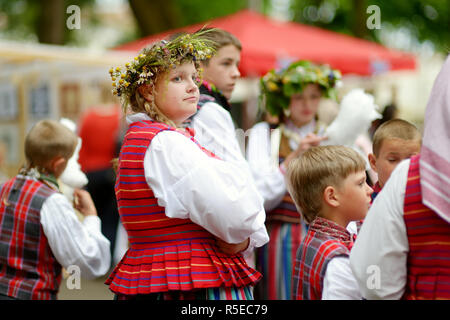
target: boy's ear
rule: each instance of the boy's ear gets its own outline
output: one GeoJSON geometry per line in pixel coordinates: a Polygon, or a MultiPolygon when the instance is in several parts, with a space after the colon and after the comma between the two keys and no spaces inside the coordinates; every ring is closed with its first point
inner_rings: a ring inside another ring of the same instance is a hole
{"type": "Polygon", "coordinates": [[[152,93],[151,95],[152,89],[152,85],[148,84],[144,84],[140,86],[139,86],[137,90],[144,99],[150,102],[151,101],[152,93]]]}
{"type": "Polygon", "coordinates": [[[325,203],[334,208],[339,206],[339,202],[336,190],[336,188],[332,186],[327,186],[324,190],[323,194],[323,198],[325,202],[325,203]]]}
{"type": "Polygon", "coordinates": [[[51,171],[55,176],[57,178],[63,173],[67,165],[68,161],[67,159],[61,156],[57,156],[51,161],[50,166],[51,171]]]}
{"type": "Polygon", "coordinates": [[[368,159],[371,167],[373,171],[377,172],[376,165],[376,158],[374,154],[372,153],[371,152],[368,156],[368,159]]]}

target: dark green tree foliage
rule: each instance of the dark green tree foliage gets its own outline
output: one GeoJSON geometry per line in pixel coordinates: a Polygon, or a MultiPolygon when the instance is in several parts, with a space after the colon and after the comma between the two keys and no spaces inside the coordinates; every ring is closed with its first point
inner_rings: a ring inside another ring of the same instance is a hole
{"type": "MultiPolygon", "coordinates": [[[[445,53],[450,52],[450,0],[291,0],[292,20],[302,23],[308,24],[374,41],[381,42],[380,33],[376,29],[371,30],[366,27],[366,22],[370,14],[366,12],[368,6],[377,5],[380,9],[382,27],[391,26],[395,28],[407,28],[415,39],[421,42],[428,40],[432,41],[436,48],[445,53]]],[[[67,17],[66,8],[73,4],[80,6],[82,13],[83,23],[95,24],[98,22],[93,14],[86,14],[93,6],[96,0],[0,0],[0,30],[7,33],[9,38],[17,40],[35,38],[41,42],[63,44],[72,42],[75,33],[67,29],[65,25],[67,17]]],[[[129,0],[130,6],[135,16],[141,34],[135,34],[136,38],[212,19],[234,13],[249,6],[266,14],[270,11],[271,0],[229,0],[225,1],[203,0],[129,0]]],[[[128,37],[129,41],[134,40],[128,37]]]]}
{"type": "MultiPolygon", "coordinates": [[[[6,21],[2,31],[5,31],[11,40],[36,39],[41,43],[58,44],[63,44],[71,42],[74,36],[74,30],[69,30],[66,26],[66,19],[71,15],[66,12],[68,6],[73,5],[78,5],[83,10],[89,11],[94,4],[95,0],[0,0],[0,12],[6,21]]],[[[88,23],[93,24],[97,23],[96,17],[90,14],[88,23]]]]}
{"type": "Polygon", "coordinates": [[[382,28],[387,24],[395,28],[407,28],[413,37],[420,42],[427,40],[432,41],[437,50],[448,53],[450,49],[450,0],[398,0],[394,1],[382,0],[292,0],[291,6],[293,14],[293,20],[301,23],[313,25],[323,28],[371,40],[380,42],[379,33],[376,29],[369,30],[366,26],[366,21],[371,14],[366,12],[369,5],[376,5],[380,8],[382,28]]]}
{"type": "Polygon", "coordinates": [[[235,0],[218,1],[210,0],[173,0],[174,2],[183,14],[181,17],[181,23],[183,26],[201,22],[213,19],[217,17],[225,16],[236,12],[242,9],[247,8],[247,2],[249,1],[235,0]]]}

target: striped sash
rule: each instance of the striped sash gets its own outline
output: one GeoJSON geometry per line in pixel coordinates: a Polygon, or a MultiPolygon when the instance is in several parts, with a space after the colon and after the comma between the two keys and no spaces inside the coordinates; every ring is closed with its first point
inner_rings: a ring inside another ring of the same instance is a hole
{"type": "Polygon", "coordinates": [[[411,158],[406,189],[404,205],[404,219],[406,226],[409,246],[407,283],[404,299],[450,299],[450,224],[444,220],[422,203],[422,198],[419,167],[420,155],[411,158]]]}

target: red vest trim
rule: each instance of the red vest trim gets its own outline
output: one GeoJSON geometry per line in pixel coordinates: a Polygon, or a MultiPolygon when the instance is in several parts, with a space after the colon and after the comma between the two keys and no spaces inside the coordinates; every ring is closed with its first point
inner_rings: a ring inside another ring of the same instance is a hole
{"type": "MultiPolygon", "coordinates": [[[[261,274],[247,265],[241,254],[229,256],[223,253],[215,246],[214,237],[207,230],[187,219],[174,219],[166,217],[164,208],[159,206],[153,192],[148,186],[145,180],[143,162],[146,151],[150,145],[153,138],[160,132],[175,129],[164,124],[151,121],[141,121],[131,124],[125,137],[119,159],[119,166],[115,188],[120,217],[128,235],[130,247],[107,281],[112,291],[119,294],[135,295],[178,290],[186,291],[201,288],[224,287],[242,287],[255,284],[261,278],[261,274]]],[[[179,130],[180,134],[188,135],[179,130]]],[[[195,142],[193,137],[188,138],[195,142]]],[[[212,154],[203,149],[212,157],[212,154]]]]}
{"type": "Polygon", "coordinates": [[[450,299],[450,224],[441,218],[433,211],[423,204],[420,183],[420,176],[419,165],[420,155],[411,158],[406,189],[404,205],[404,219],[406,226],[409,246],[409,250],[407,262],[407,284],[403,299],[450,299]]]}

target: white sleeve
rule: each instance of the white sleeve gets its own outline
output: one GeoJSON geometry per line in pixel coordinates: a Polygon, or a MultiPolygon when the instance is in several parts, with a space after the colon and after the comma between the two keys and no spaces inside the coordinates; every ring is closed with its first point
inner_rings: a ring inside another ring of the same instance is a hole
{"type": "Polygon", "coordinates": [[[44,233],[48,240],[49,245],[57,261],[66,269],[70,266],[74,265],[79,267],[83,278],[90,279],[104,275],[109,269],[111,261],[110,246],[109,240],[105,238],[101,232],[101,220],[96,216],[88,216],[84,218],[83,223],[79,221],[72,206],[63,194],[56,193],[45,200],[41,210],[41,223],[44,233]]]}
{"type": "MultiPolygon", "coordinates": [[[[195,139],[203,147],[217,155],[220,159],[230,163],[233,163],[248,172],[251,172],[250,167],[244,155],[245,141],[245,137],[246,133],[241,129],[236,129],[231,116],[229,112],[225,110],[222,106],[214,102],[206,102],[192,120],[192,122],[195,133],[195,139]]],[[[246,251],[250,251],[255,247],[259,247],[267,242],[267,232],[265,227],[262,227],[250,236],[250,243],[246,251]]],[[[253,178],[250,173],[251,178],[249,182],[254,183],[253,178]]],[[[256,185],[257,190],[260,192],[258,185],[256,185]]],[[[263,196],[262,201],[265,201],[263,196]]]]}
{"type": "Polygon", "coordinates": [[[264,206],[267,212],[275,208],[279,205],[287,191],[284,175],[279,168],[272,163],[271,158],[270,135],[270,129],[268,123],[262,122],[255,125],[250,131],[247,148],[246,150],[248,162],[257,188],[264,200],[264,206]]]}
{"type": "Polygon", "coordinates": [[[349,257],[335,257],[328,263],[324,278],[322,296],[322,300],[361,300],[362,298],[357,282],[352,273],[350,266],[349,257]]]}
{"type": "Polygon", "coordinates": [[[407,265],[407,255],[409,248],[405,225],[403,217],[403,206],[409,166],[409,159],[399,164],[393,172],[382,190],[377,196],[364,221],[350,255],[351,268],[358,282],[363,297],[367,299],[400,299],[403,294],[406,285],[407,265]]]}
{"type": "Polygon", "coordinates": [[[216,236],[229,243],[239,243],[254,235],[261,235],[256,237],[254,245],[261,246],[269,240],[264,224],[265,216],[262,199],[255,188],[248,171],[233,163],[224,161],[207,156],[195,143],[178,132],[170,131],[164,131],[154,137],[144,157],[144,167],[146,180],[158,201],[159,205],[165,207],[165,214],[170,218],[187,218],[200,225],[216,236]]]}

